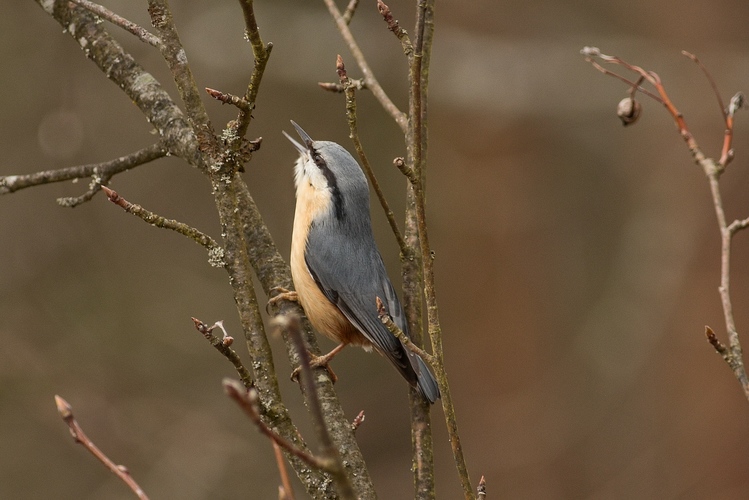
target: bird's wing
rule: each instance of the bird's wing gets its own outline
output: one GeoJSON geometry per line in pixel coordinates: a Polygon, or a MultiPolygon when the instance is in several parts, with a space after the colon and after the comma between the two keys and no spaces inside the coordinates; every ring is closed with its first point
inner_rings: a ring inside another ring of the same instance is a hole
{"type": "Polygon", "coordinates": [[[333,231],[324,233],[314,226],[310,229],[305,256],[307,267],[323,293],[370,342],[403,372],[413,372],[413,363],[400,341],[388,331],[379,318],[376,303],[377,296],[382,300],[393,320],[404,332],[408,332],[402,307],[388,278],[382,258],[374,245],[346,238],[333,231]]]}

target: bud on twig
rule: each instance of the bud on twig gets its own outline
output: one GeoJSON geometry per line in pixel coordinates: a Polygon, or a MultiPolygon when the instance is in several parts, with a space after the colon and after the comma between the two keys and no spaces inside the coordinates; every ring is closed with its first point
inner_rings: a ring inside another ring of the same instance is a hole
{"type": "Polygon", "coordinates": [[[638,101],[631,97],[626,97],[619,102],[617,106],[617,115],[621,120],[624,126],[631,125],[637,121],[641,113],[641,105],[638,101]]]}

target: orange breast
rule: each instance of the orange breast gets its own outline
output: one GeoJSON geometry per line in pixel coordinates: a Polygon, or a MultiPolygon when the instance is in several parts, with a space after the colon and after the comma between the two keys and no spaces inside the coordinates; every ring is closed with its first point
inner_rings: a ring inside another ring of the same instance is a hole
{"type": "Polygon", "coordinates": [[[330,192],[316,190],[308,183],[302,180],[297,190],[297,201],[294,220],[290,261],[290,265],[295,288],[302,306],[308,318],[315,329],[329,338],[338,342],[369,347],[370,343],[348,320],[333,303],[329,301],[320,289],[308,269],[304,256],[306,247],[309,228],[313,219],[330,205],[330,192]]]}

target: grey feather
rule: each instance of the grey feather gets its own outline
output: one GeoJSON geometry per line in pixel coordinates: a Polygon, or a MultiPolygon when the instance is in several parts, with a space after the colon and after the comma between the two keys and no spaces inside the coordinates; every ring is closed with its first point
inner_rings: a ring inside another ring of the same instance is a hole
{"type": "Polygon", "coordinates": [[[382,258],[376,246],[370,221],[368,184],[359,165],[345,149],[335,143],[323,141],[313,141],[309,147],[321,155],[336,180],[336,188],[340,190],[342,206],[340,212],[334,216],[332,211],[313,220],[309,232],[305,255],[307,267],[323,293],[374,346],[378,351],[388,358],[412,385],[417,385],[426,398],[433,402],[440,396],[437,383],[421,358],[408,350],[380,321],[376,305],[377,296],[382,300],[395,324],[408,336],[408,327],[402,307],[387,274],[382,258]]]}

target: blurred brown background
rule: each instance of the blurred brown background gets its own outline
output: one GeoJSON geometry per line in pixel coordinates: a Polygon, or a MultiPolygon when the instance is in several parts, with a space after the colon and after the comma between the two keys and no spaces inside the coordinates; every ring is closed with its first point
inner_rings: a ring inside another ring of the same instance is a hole
{"type": "MultiPolygon", "coordinates": [[[[624,130],[613,112],[625,86],[593,70],[578,53],[587,44],[658,72],[707,155],[718,155],[724,127],[708,82],[680,50],[694,51],[711,70],[726,100],[737,90],[749,90],[749,4],[743,0],[648,1],[441,1],[437,3],[431,94],[429,211],[447,363],[472,480],[486,475],[491,498],[688,498],[733,499],[749,498],[749,406],[731,372],[703,338],[706,323],[725,338],[718,293],[719,240],[708,188],[664,109],[648,100],[639,124],[624,130]]],[[[275,498],[278,479],[270,445],[223,395],[219,381],[233,371],[193,328],[190,315],[211,322],[221,318],[238,339],[241,335],[225,272],[208,267],[204,250],[180,236],[151,227],[106,202],[102,195],[74,210],[58,207],[55,198],[82,194],[87,181],[32,188],[0,199],[0,498],[130,499],[127,489],[71,439],[54,409],[53,394],[67,397],[88,434],[118,463],[126,464],[152,498],[206,499],[275,498]]],[[[32,0],[7,0],[0,4],[0,109],[2,113],[0,176],[108,160],[148,145],[155,139],[138,109],[84,57],[76,43],[32,0]]],[[[294,118],[315,138],[335,140],[349,148],[342,96],[319,91],[316,82],[335,80],[335,55],[341,53],[353,77],[361,76],[321,2],[258,0],[255,5],[263,37],[275,44],[249,134],[265,138],[245,175],[279,246],[288,252],[293,210],[292,166],[296,153],[280,133],[294,118]]],[[[363,408],[367,417],[357,434],[381,498],[410,498],[411,484],[406,386],[381,358],[349,348],[334,362],[343,406],[352,418],[363,408]]],[[[251,55],[237,2],[174,2],[175,17],[199,85],[241,94],[251,70],[251,55]]],[[[131,201],[220,237],[207,180],[177,159],[165,159],[116,177],[112,186],[131,201]]],[[[397,41],[385,28],[371,0],[363,0],[351,26],[383,86],[404,110],[406,66],[397,41]]],[[[390,161],[405,152],[399,132],[366,91],[359,93],[360,126],[365,147],[394,206],[401,211],[405,183],[390,161]]],[[[737,157],[721,181],[729,219],[749,216],[749,115],[739,114],[735,144],[737,157]]],[[[745,334],[749,326],[749,234],[735,239],[732,281],[737,326],[745,334]]],[[[433,410],[440,499],[460,496],[439,407],[433,410]]],[[[113,26],[110,31],[170,90],[175,90],[158,52],[113,26]]],[[[393,278],[399,277],[397,251],[382,213],[373,207],[379,242],[393,278]]],[[[109,1],[107,7],[148,27],[144,2],[109,1]]],[[[284,380],[284,394],[299,422],[307,421],[296,387],[284,380]]],[[[394,1],[389,4],[406,30],[412,27],[413,2],[394,1]]],[[[205,98],[217,128],[234,116],[234,110],[205,98]]],[[[289,370],[280,340],[272,340],[281,374],[289,370]]]]}

